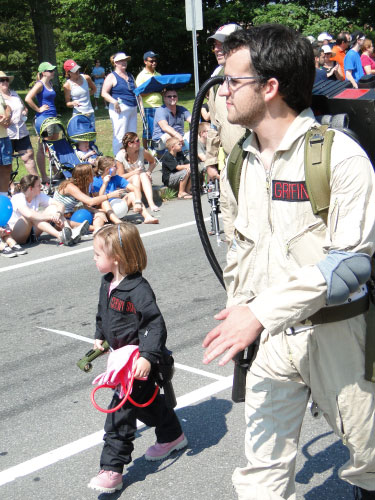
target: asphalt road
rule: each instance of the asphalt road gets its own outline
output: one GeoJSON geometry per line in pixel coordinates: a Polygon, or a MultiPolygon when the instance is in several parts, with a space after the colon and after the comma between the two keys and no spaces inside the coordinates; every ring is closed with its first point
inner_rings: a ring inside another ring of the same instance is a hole
{"type": "MultiPolygon", "coordinates": [[[[98,470],[104,415],[93,408],[90,401],[91,380],[105,369],[105,358],[97,359],[90,374],[83,373],[76,366],[76,361],[91,347],[100,278],[93,261],[91,236],[73,248],[57,247],[51,240],[30,248],[28,255],[11,259],[0,259],[2,344],[0,359],[0,498],[7,500],[76,500],[123,498],[129,500],[162,498],[166,500],[236,499],[230,482],[234,466],[245,465],[243,449],[244,419],[242,404],[233,404],[231,398],[232,364],[221,368],[215,362],[208,366],[202,364],[202,339],[215,324],[213,316],[225,303],[225,296],[203,253],[194,222],[191,201],[175,201],[162,205],[160,226],[138,226],[148,253],[149,263],[145,275],[153,287],[168,327],[168,347],[173,350],[177,366],[174,385],[179,404],[177,412],[189,441],[188,448],[159,463],[147,463],[142,456],[155,439],[153,430],[140,426],[133,456],[134,461],[124,473],[124,489],[114,495],[99,495],[85,485],[98,470]]],[[[332,433],[323,419],[315,420],[307,411],[301,438],[296,477],[297,497],[312,500],[352,499],[351,488],[337,478],[337,469],[347,460],[347,450],[332,433]]],[[[225,249],[214,246],[219,260],[223,264],[225,249]]],[[[103,407],[110,400],[109,392],[97,398],[103,407]]],[[[208,203],[203,199],[204,210],[208,216],[208,203]]]]}

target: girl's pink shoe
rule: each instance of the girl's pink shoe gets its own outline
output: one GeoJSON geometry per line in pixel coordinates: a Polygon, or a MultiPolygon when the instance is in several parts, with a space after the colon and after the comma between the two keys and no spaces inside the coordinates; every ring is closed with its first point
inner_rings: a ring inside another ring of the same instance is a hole
{"type": "Polygon", "coordinates": [[[145,459],[149,461],[154,461],[161,460],[165,458],[170,455],[173,451],[182,449],[187,446],[188,442],[186,438],[183,433],[177,438],[177,439],[171,442],[167,443],[159,443],[157,442],[147,450],[145,455],[145,459]]]}

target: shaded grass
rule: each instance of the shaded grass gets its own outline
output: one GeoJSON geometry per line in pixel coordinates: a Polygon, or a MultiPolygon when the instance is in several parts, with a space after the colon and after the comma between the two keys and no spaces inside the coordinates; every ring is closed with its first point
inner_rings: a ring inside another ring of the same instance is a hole
{"type": "MultiPolygon", "coordinates": [[[[97,136],[96,143],[100,151],[105,155],[112,156],[112,128],[108,112],[104,107],[102,99],[100,102],[100,108],[95,112],[97,136]]],[[[191,86],[178,91],[179,97],[179,105],[185,106],[191,113],[194,102],[194,88],[191,86]]],[[[30,134],[31,142],[33,146],[35,159],[36,161],[36,154],[38,147],[38,140],[33,126],[34,112],[29,109],[29,117],[26,124],[30,134]]],[[[65,126],[67,124],[72,115],[71,109],[66,108],[65,109],[57,110],[61,113],[60,117],[65,126]]],[[[19,162],[19,171],[15,181],[17,181],[22,177],[27,174],[27,172],[21,159],[19,162]]],[[[140,138],[142,136],[142,120],[138,112],[137,123],[137,132],[140,138]]],[[[28,91],[27,89],[22,91],[17,91],[23,101],[28,91]]],[[[188,130],[188,124],[185,124],[185,129],[188,130]]],[[[13,162],[13,169],[16,168],[15,162],[13,162]]]]}

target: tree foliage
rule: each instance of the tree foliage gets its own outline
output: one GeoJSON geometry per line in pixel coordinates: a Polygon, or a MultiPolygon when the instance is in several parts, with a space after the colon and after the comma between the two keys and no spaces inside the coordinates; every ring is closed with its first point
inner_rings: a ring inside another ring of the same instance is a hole
{"type": "MultiPolygon", "coordinates": [[[[101,0],[1,0],[3,14],[0,21],[0,67],[9,71],[18,72],[27,84],[33,79],[38,65],[43,59],[57,64],[60,75],[63,75],[62,64],[67,58],[74,58],[85,72],[90,72],[95,58],[100,58],[103,65],[109,70],[109,56],[121,50],[132,56],[129,70],[136,75],[143,65],[143,53],[151,49],[160,54],[159,70],[163,73],[193,72],[192,35],[185,28],[185,0],[112,0],[108,3],[101,0]]],[[[288,25],[307,35],[317,36],[322,30],[335,34],[344,29],[349,30],[359,26],[370,34],[375,23],[375,0],[325,0],[303,0],[293,3],[277,0],[271,4],[264,0],[203,0],[204,30],[197,32],[199,69],[201,82],[210,74],[215,66],[215,60],[210,50],[211,46],[207,39],[219,26],[234,21],[245,28],[266,22],[275,22],[288,25]]]]}

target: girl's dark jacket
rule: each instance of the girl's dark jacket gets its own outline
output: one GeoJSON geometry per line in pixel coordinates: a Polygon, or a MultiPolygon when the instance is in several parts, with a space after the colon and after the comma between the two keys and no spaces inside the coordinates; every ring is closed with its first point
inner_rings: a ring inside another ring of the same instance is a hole
{"type": "Polygon", "coordinates": [[[111,272],[103,276],[99,296],[99,301],[96,319],[96,328],[95,339],[106,340],[114,350],[127,345],[139,345],[140,356],[144,357],[152,363],[158,363],[165,348],[167,333],[166,326],[162,315],[157,305],[155,296],[147,280],[143,278],[141,272],[126,276],[114,290],[108,295],[109,287],[113,276],[111,272]]]}

